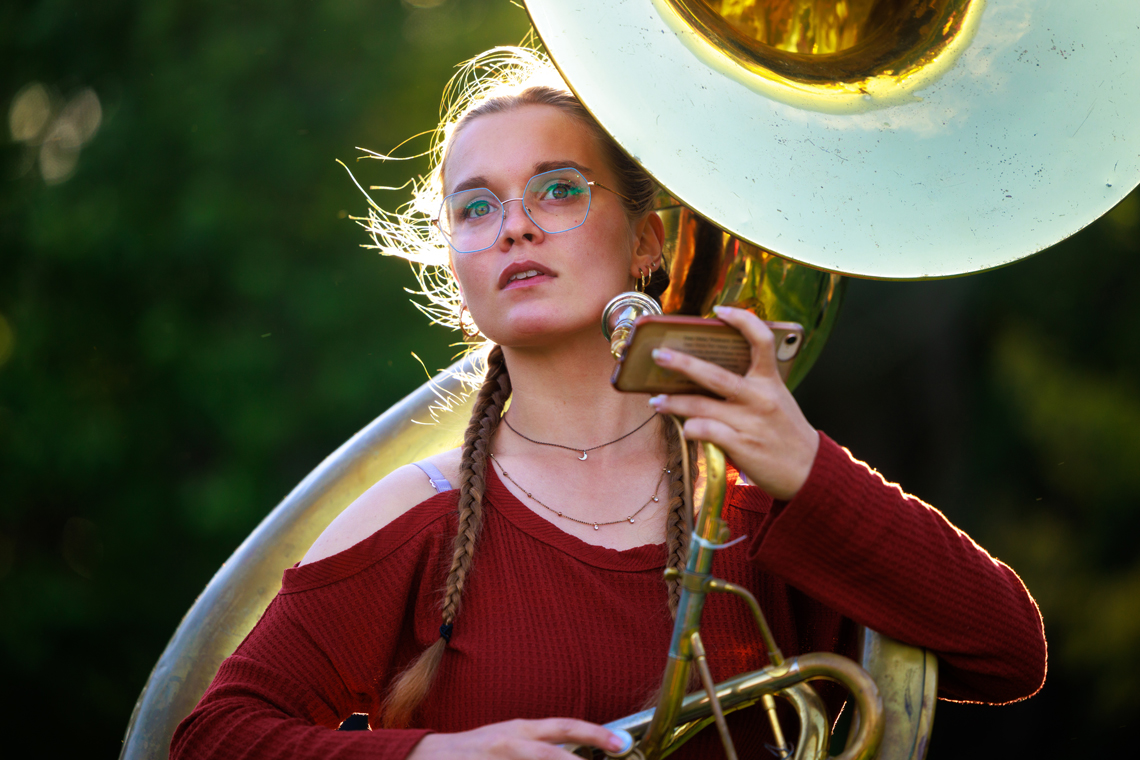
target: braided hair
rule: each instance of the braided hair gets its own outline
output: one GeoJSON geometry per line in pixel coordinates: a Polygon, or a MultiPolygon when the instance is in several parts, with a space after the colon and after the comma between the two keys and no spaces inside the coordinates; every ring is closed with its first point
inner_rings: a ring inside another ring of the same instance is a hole
{"type": "Polygon", "coordinates": [[[477,396],[471,418],[465,432],[461,455],[457,534],[454,539],[451,565],[443,593],[441,637],[411,663],[394,681],[382,708],[384,728],[405,727],[410,721],[412,713],[427,694],[451,636],[451,631],[461,605],[462,595],[472,564],[476,543],[483,524],[483,499],[485,492],[485,476],[491,440],[498,426],[511,391],[511,383],[501,347],[495,346],[488,355],[486,376],[477,396]]]}
{"type": "MultiPolygon", "coordinates": [[[[511,393],[511,382],[502,349],[496,344],[488,354],[486,375],[480,387],[462,445],[457,522],[451,564],[443,592],[440,637],[394,678],[381,708],[381,723],[386,729],[409,726],[414,713],[429,692],[452,635],[483,522],[483,504],[490,446],[511,393]]],[[[497,48],[492,58],[480,57],[468,65],[468,71],[488,67],[509,84],[518,84],[507,93],[483,80],[475,81],[470,105],[460,115],[454,106],[445,115],[445,137],[432,151],[437,163],[432,175],[435,181],[419,184],[412,211],[437,208],[447,149],[457,134],[475,118],[531,105],[551,106],[581,121],[598,141],[607,162],[614,173],[629,219],[639,219],[652,212],[658,189],[652,178],[616,144],[565,86],[533,75],[534,70],[554,72],[553,67],[533,51],[519,50],[507,53],[497,48]],[[500,61],[504,55],[515,57],[524,76],[500,61]]],[[[459,295],[448,270],[426,246],[428,238],[414,228],[411,215],[388,215],[375,207],[366,226],[383,252],[403,256],[417,265],[421,283],[431,302],[422,308],[436,321],[453,327],[459,295]]],[[[680,438],[672,422],[662,418],[662,434],[667,442],[666,467],[669,471],[666,528],[666,565],[681,570],[687,561],[691,518],[685,507],[680,438]]],[[[658,298],[668,286],[669,278],[664,266],[653,270],[645,292],[658,298]]],[[[667,604],[674,617],[681,590],[678,580],[669,580],[667,586],[667,604]]],[[[695,444],[689,459],[696,470],[695,444]]]]}
{"type": "MultiPolygon", "coordinates": [[[[382,723],[385,728],[398,728],[409,725],[413,713],[427,695],[451,637],[461,605],[463,591],[472,568],[475,549],[483,523],[483,502],[491,441],[500,423],[505,406],[511,392],[511,383],[501,347],[495,345],[488,355],[486,376],[481,386],[464,438],[461,455],[457,531],[453,544],[452,560],[443,594],[441,636],[396,677],[382,706],[382,723]]],[[[669,471],[666,528],[666,567],[683,570],[688,557],[689,518],[685,509],[681,443],[674,424],[662,418],[662,430],[667,443],[666,466],[669,471]]],[[[681,588],[678,580],[669,580],[667,584],[667,601],[671,614],[675,616],[681,588]]],[[[691,467],[696,468],[696,448],[690,451],[691,467]]]]}

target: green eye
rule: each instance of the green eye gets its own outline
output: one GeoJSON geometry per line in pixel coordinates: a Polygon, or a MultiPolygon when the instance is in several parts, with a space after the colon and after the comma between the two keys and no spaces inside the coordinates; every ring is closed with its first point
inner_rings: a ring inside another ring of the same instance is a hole
{"type": "Polygon", "coordinates": [[[487,200],[479,199],[468,203],[463,209],[462,218],[465,220],[474,219],[478,219],[486,216],[492,212],[492,206],[487,200]]]}
{"type": "Polygon", "coordinates": [[[566,179],[557,179],[552,181],[545,186],[539,196],[539,200],[563,201],[572,199],[582,194],[583,191],[579,184],[566,179]]]}

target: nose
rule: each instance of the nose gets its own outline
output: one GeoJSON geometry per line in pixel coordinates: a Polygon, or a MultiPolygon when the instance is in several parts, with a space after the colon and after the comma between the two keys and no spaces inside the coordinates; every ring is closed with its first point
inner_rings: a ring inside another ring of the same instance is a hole
{"type": "Polygon", "coordinates": [[[522,198],[509,199],[503,203],[504,215],[504,220],[498,243],[500,249],[504,252],[509,251],[512,246],[523,240],[532,243],[537,243],[543,241],[545,233],[530,217],[525,211],[522,198]]]}

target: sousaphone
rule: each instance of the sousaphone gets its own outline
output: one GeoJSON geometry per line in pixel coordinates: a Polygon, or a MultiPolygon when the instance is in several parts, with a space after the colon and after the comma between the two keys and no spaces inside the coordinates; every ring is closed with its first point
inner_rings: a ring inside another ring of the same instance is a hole
{"type": "MultiPolygon", "coordinates": [[[[843,275],[897,280],[960,276],[1012,263],[1071,235],[1110,209],[1140,183],[1140,3],[1131,0],[545,0],[527,0],[534,28],[568,83],[605,129],[658,180],[671,199],[664,203],[672,284],[662,299],[667,311],[704,314],[716,303],[746,304],[768,319],[799,321],[807,330],[796,382],[821,349],[841,301],[843,275]]],[[[393,469],[458,444],[470,405],[455,398],[450,412],[432,408],[461,389],[454,373],[445,373],[394,406],[332,454],[271,512],[222,567],[184,618],[139,697],[123,746],[121,758],[166,757],[173,729],[198,701],[222,660],[237,647],[279,589],[282,569],[296,563],[328,523],[366,488],[393,469]]],[[[880,746],[879,758],[922,757],[936,684],[933,656],[867,633],[863,665],[875,677],[885,711],[919,716],[880,746]]],[[[682,706],[682,717],[709,722],[699,695],[682,706]]]]}

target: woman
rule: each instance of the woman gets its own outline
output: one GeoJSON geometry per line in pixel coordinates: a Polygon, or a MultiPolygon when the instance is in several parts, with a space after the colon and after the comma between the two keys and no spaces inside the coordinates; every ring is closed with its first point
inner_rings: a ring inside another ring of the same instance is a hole
{"type": "MultiPolygon", "coordinates": [[[[429,264],[430,246],[443,251],[459,302],[453,321],[494,343],[463,447],[394,472],[371,488],[331,524],[297,567],[286,571],[282,591],[173,738],[175,757],[571,757],[553,745],[568,742],[612,748],[615,738],[597,724],[641,709],[660,682],[679,590],[661,572],[686,561],[680,443],[663,414],[686,416],[685,436],[719,444],[749,483],[731,486],[724,515],[734,534],[750,540],[718,554],[714,571],[756,593],[786,654],[829,649],[851,655],[858,623],[937,652],[941,661],[942,697],[1001,703],[1035,693],[1044,676],[1044,639],[1036,606],[1013,571],[993,559],[932,508],[900,492],[812,427],[776,373],[771,333],[753,314],[732,308],[717,311],[752,343],[753,365],[744,379],[676,352],[657,352],[657,363],[683,372],[728,400],[691,396],[648,398],[615,392],[607,382],[614,364],[596,324],[604,303],[648,277],[650,292],[662,289],[662,223],[650,209],[656,189],[649,177],[616,147],[536,55],[522,51],[475,62],[501,68],[491,85],[485,78],[437,147],[438,170],[418,191],[418,206],[442,234],[429,240],[397,216],[375,213],[371,224],[381,247],[429,264]],[[331,731],[355,712],[368,712],[374,731],[331,731]]],[[[705,610],[703,634],[717,680],[767,664],[748,610],[730,599],[710,598],[705,610]]],[[[729,717],[741,756],[757,756],[768,738],[762,721],[744,711],[729,717]]],[[[707,731],[678,753],[697,758],[718,749],[707,731]]],[[[834,716],[843,696],[820,686],[834,716]]],[[[427,279],[438,301],[447,278],[427,279]]]]}

